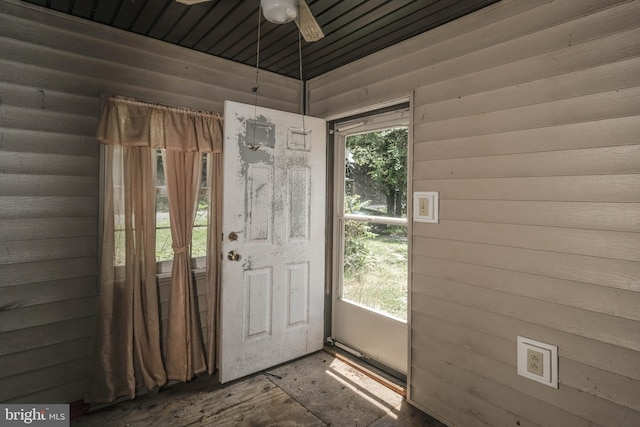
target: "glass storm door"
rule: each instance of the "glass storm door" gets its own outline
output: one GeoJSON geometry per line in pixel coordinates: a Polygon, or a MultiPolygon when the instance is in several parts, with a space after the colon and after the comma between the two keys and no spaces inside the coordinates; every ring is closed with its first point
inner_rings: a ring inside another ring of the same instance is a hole
{"type": "Polygon", "coordinates": [[[407,374],[407,294],[408,277],[407,200],[408,111],[404,110],[358,122],[337,124],[336,129],[334,238],[335,246],[332,324],[332,338],[336,343],[394,371],[407,374]]]}

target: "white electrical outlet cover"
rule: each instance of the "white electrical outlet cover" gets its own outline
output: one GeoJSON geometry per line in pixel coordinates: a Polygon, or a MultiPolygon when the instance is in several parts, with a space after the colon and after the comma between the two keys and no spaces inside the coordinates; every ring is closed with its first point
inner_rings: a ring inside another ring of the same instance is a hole
{"type": "Polygon", "coordinates": [[[524,337],[517,336],[517,373],[522,376],[552,387],[558,388],[558,361],[557,346],[552,345],[524,337]],[[527,349],[531,349],[543,354],[543,375],[541,376],[532,373],[527,370],[527,349]]]}

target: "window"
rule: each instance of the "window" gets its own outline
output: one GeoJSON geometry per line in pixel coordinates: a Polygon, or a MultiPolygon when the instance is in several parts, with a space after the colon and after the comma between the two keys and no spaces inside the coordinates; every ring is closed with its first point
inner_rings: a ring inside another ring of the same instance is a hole
{"type": "MultiPolygon", "coordinates": [[[[173,260],[172,235],[171,237],[168,196],[165,181],[163,162],[162,150],[156,150],[156,168],[156,259],[164,268],[160,271],[170,269],[169,262],[173,260]]],[[[208,164],[210,155],[205,153],[202,157],[201,172],[201,183],[199,193],[197,211],[192,234],[191,256],[195,259],[205,257],[207,248],[207,236],[209,201],[209,187],[210,181],[208,164]]]]}
{"type": "MultiPolygon", "coordinates": [[[[171,264],[173,257],[172,237],[170,227],[168,196],[165,181],[162,150],[156,150],[155,155],[156,195],[156,260],[159,264],[158,273],[165,273],[171,270],[171,264]]],[[[198,200],[198,205],[192,237],[191,257],[196,260],[196,268],[204,267],[207,248],[207,236],[209,201],[209,189],[210,181],[208,164],[210,156],[207,152],[203,157],[201,168],[201,183],[198,200]]],[[[115,256],[115,265],[124,265],[124,228],[123,216],[118,216],[115,220],[115,237],[118,241],[115,247],[119,249],[115,256]]],[[[121,165],[115,164],[115,171],[116,187],[123,187],[124,179],[121,165]]],[[[124,207],[124,200],[119,200],[119,205],[124,207]]]]}

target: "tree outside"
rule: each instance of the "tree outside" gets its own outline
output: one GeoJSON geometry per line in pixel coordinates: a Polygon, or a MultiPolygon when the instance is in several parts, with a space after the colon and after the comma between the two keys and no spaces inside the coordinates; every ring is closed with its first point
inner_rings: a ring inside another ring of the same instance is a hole
{"type": "Polygon", "coordinates": [[[376,189],[386,196],[386,216],[395,217],[406,216],[407,176],[407,162],[408,128],[396,128],[376,132],[364,133],[347,137],[347,148],[351,155],[347,162],[347,180],[352,179],[356,173],[364,174],[370,178],[370,182],[374,185],[376,189]]]}

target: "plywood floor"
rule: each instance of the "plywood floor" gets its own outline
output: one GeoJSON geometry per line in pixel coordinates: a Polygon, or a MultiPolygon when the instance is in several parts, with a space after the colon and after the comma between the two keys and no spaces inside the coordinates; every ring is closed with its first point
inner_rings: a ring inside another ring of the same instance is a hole
{"type": "Polygon", "coordinates": [[[406,403],[401,396],[325,352],[320,352],[259,374],[222,386],[216,383],[214,377],[203,375],[188,383],[180,383],[162,390],[154,396],[146,396],[98,410],[72,422],[74,427],[121,427],[241,426],[367,426],[376,427],[399,426],[415,426],[444,427],[444,425],[406,403]]]}

